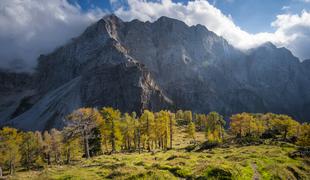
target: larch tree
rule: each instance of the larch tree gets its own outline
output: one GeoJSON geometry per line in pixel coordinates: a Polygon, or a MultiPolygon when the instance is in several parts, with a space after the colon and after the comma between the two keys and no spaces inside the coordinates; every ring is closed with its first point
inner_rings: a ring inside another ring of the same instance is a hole
{"type": "Polygon", "coordinates": [[[272,118],[273,128],[277,130],[283,135],[283,139],[287,139],[288,136],[291,136],[296,135],[297,129],[297,128],[299,125],[300,124],[289,116],[285,115],[277,115],[273,120],[272,118]]]}
{"type": "Polygon", "coordinates": [[[114,109],[110,107],[105,107],[99,112],[101,112],[104,123],[102,131],[108,132],[108,135],[109,141],[111,144],[111,153],[114,153],[120,146],[122,142],[122,136],[120,126],[121,116],[121,112],[118,110],[114,109]]]}
{"type": "Polygon", "coordinates": [[[42,135],[42,133],[38,131],[36,131],[34,132],[36,147],[37,145],[36,159],[35,164],[37,167],[41,167],[45,164],[44,163],[43,157],[44,153],[43,149],[44,145],[44,141],[42,135]]]}
{"type": "Polygon", "coordinates": [[[151,140],[154,132],[155,118],[154,113],[148,110],[144,110],[144,111],[140,118],[141,128],[143,134],[146,140],[147,144],[147,150],[150,151],[151,151],[151,140]]]}
{"type": "Polygon", "coordinates": [[[56,129],[51,129],[50,133],[51,137],[51,153],[54,158],[54,161],[57,165],[60,162],[62,150],[62,147],[63,143],[62,145],[63,138],[62,133],[56,129]]]}
{"type": "Polygon", "coordinates": [[[188,138],[190,138],[194,140],[195,141],[196,141],[195,136],[196,129],[195,128],[195,124],[192,122],[190,122],[187,127],[187,134],[188,138]]]}
{"type": "Polygon", "coordinates": [[[222,116],[216,112],[210,112],[206,117],[206,136],[208,140],[210,140],[215,141],[213,140],[219,141],[223,140],[224,132],[224,126],[226,122],[225,121],[223,117],[224,116],[222,116]]]}
{"type": "Polygon", "coordinates": [[[80,149],[81,144],[80,142],[80,138],[76,137],[74,137],[70,136],[71,129],[67,130],[67,128],[65,127],[62,132],[63,136],[62,142],[63,144],[62,149],[62,153],[65,159],[65,163],[68,164],[70,164],[71,160],[75,158],[80,152],[81,148],[80,149]]]}
{"type": "Polygon", "coordinates": [[[170,149],[174,148],[173,147],[173,137],[176,120],[175,119],[175,114],[170,112],[169,113],[169,122],[170,136],[170,149]]]}
{"type": "Polygon", "coordinates": [[[135,131],[135,120],[127,113],[125,113],[123,119],[122,125],[123,139],[123,143],[125,147],[125,149],[130,150],[131,150],[132,146],[133,141],[134,143],[135,131]]]}
{"type": "Polygon", "coordinates": [[[306,123],[305,123],[301,125],[300,128],[300,132],[298,138],[297,144],[301,146],[310,146],[310,124],[306,123]]]}
{"type": "Polygon", "coordinates": [[[43,136],[43,146],[44,160],[45,158],[49,166],[51,164],[51,160],[52,146],[52,138],[49,132],[48,131],[44,131],[43,136]]]}
{"type": "Polygon", "coordinates": [[[192,112],[188,110],[186,111],[184,111],[183,116],[184,119],[188,124],[193,121],[192,112]]]}
{"type": "Polygon", "coordinates": [[[233,134],[234,134],[238,137],[242,137],[246,135],[251,135],[253,129],[256,129],[253,127],[254,123],[253,125],[254,120],[253,116],[247,113],[242,113],[240,114],[236,114],[231,116],[230,121],[230,128],[233,134]]]}
{"type": "Polygon", "coordinates": [[[97,109],[89,108],[81,108],[75,111],[67,117],[69,123],[66,129],[68,135],[66,136],[73,137],[71,138],[78,136],[78,137],[82,137],[83,141],[85,157],[90,158],[89,138],[91,137],[93,128],[97,127],[100,122],[102,122],[102,118],[100,114],[97,109]]]}
{"type": "Polygon", "coordinates": [[[21,152],[21,161],[24,166],[29,170],[32,165],[34,164],[38,157],[39,156],[38,153],[40,147],[39,146],[37,143],[37,140],[34,132],[28,131],[30,132],[24,132],[20,135],[22,135],[22,141],[20,150],[21,152]]]}
{"type": "MultiPolygon", "coordinates": [[[[20,151],[20,147],[22,139],[21,135],[18,133],[16,129],[7,127],[5,127],[1,130],[0,131],[0,158],[1,160],[0,165],[7,165],[10,171],[11,176],[13,173],[14,175],[15,169],[15,168],[20,161],[21,157],[20,151]]],[[[0,169],[2,169],[1,166],[0,169]]]]}
{"type": "Polygon", "coordinates": [[[176,113],[176,120],[180,120],[184,119],[184,114],[182,110],[178,110],[176,113]]]}

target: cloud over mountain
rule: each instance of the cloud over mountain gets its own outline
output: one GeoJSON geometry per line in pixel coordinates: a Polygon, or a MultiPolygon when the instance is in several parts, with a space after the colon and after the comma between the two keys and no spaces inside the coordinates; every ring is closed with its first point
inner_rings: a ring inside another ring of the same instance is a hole
{"type": "MultiPolygon", "coordinates": [[[[218,9],[205,0],[201,0],[189,1],[187,4],[174,2],[171,0],[149,1],[139,0],[127,0],[126,6],[119,7],[115,10],[115,14],[126,20],[138,19],[146,21],[153,21],[162,16],[167,16],[181,20],[185,22],[189,25],[202,24],[212,31],[228,40],[233,46],[243,49],[255,47],[269,40],[279,46],[284,46],[290,49],[294,54],[302,59],[309,58],[310,54],[307,50],[307,44],[310,44],[310,13],[306,11],[301,12],[301,14],[282,14],[277,16],[275,21],[270,24],[276,29],[274,33],[263,32],[255,34],[248,33],[235,24],[232,17],[224,14],[218,9]]],[[[115,5],[117,0],[112,0],[115,5]]]]}
{"type": "MultiPolygon", "coordinates": [[[[47,1],[35,0],[1,0],[0,7],[0,67],[23,69],[33,68],[36,63],[37,58],[40,54],[50,52],[57,47],[67,42],[71,38],[80,34],[88,25],[102,17],[106,11],[100,8],[84,9],[77,4],[71,4],[66,0],[51,0],[47,1]]],[[[276,29],[273,33],[268,32],[264,32],[253,34],[247,32],[234,23],[233,17],[224,14],[214,6],[205,0],[196,0],[185,3],[175,2],[171,0],[110,0],[113,12],[124,20],[131,20],[136,18],[145,21],[154,21],[162,16],[167,16],[181,20],[185,22],[189,25],[201,24],[206,26],[210,30],[223,37],[236,47],[243,49],[251,48],[259,45],[267,41],[271,41],[278,46],[284,46],[290,49],[294,54],[302,59],[306,59],[310,57],[310,51],[306,50],[310,42],[310,12],[305,10],[299,14],[279,14],[270,25],[276,29]]]]}
{"type": "Polygon", "coordinates": [[[30,68],[34,65],[39,54],[49,52],[68,41],[71,38],[78,35],[91,23],[103,16],[104,12],[99,9],[95,9],[84,12],[82,10],[78,5],[73,5],[64,0],[51,0],[47,1],[37,0],[1,0],[0,7],[0,66],[2,67],[11,68],[21,61],[24,61],[23,65],[17,68],[30,68]]]}

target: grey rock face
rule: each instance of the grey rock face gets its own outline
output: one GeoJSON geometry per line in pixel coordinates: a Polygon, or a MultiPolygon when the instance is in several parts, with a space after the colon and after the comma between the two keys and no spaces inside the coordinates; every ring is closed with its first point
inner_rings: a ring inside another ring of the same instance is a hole
{"type": "Polygon", "coordinates": [[[130,112],[134,111],[140,114],[143,109],[149,109],[158,110],[168,108],[172,102],[166,97],[165,97],[152,78],[149,72],[140,64],[136,62],[128,62],[115,65],[105,65],[99,66],[93,69],[92,72],[88,72],[83,76],[81,88],[82,101],[85,103],[85,106],[97,107],[108,106],[112,106],[119,109],[123,112],[130,112]]]}
{"type": "Polygon", "coordinates": [[[29,109],[32,104],[34,103],[31,97],[34,95],[34,79],[32,75],[27,73],[21,73],[11,72],[7,70],[0,70],[0,125],[12,118],[19,115],[29,109]]]}
{"type": "Polygon", "coordinates": [[[86,106],[93,107],[112,106],[124,112],[135,111],[139,113],[144,109],[158,110],[163,109],[190,109],[196,112],[208,113],[210,111],[217,111],[227,116],[240,112],[264,112],[285,113],[305,121],[310,115],[310,79],[309,60],[302,63],[285,48],[278,48],[269,42],[245,53],[233,47],[224,39],[218,36],[202,25],[188,26],[182,22],[171,18],[163,17],[153,23],[134,20],[130,22],[124,22],[112,14],[104,18],[87,28],[83,34],[50,54],[40,56],[39,63],[35,77],[34,105],[29,110],[7,122],[25,129],[45,129],[53,127],[62,127],[64,123],[64,116],[79,107],[86,106]]]}

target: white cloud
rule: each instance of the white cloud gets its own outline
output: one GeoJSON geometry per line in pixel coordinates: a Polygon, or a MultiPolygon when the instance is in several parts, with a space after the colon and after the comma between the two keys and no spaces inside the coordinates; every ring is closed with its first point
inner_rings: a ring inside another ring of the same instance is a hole
{"type": "Polygon", "coordinates": [[[99,9],[93,9],[87,12],[83,12],[79,6],[70,4],[65,0],[48,0],[44,1],[40,0],[1,0],[0,7],[0,65],[3,67],[11,66],[9,62],[15,63],[17,58],[25,60],[26,65],[33,67],[36,63],[37,56],[42,53],[47,53],[51,51],[56,47],[63,44],[73,37],[78,35],[80,33],[91,23],[103,16],[104,12],[99,9]]]}
{"type": "MultiPolygon", "coordinates": [[[[39,54],[51,52],[55,48],[65,43],[71,38],[80,34],[88,25],[102,17],[105,13],[99,9],[93,9],[85,12],[77,5],[70,4],[65,0],[1,0],[0,7],[0,67],[7,67],[11,64],[15,65],[18,59],[24,59],[27,65],[33,67],[39,54]]],[[[251,34],[243,30],[233,22],[233,17],[226,16],[218,9],[205,0],[198,0],[190,1],[185,4],[173,2],[170,0],[158,0],[154,1],[140,0],[109,0],[114,4],[115,14],[126,20],[131,20],[136,18],[144,21],[148,20],[153,21],[164,15],[184,21],[189,25],[202,24],[219,35],[227,39],[230,43],[239,48],[245,49],[253,47],[267,41],[273,42],[279,46],[285,46],[302,59],[306,58],[310,58],[310,52],[308,49],[310,42],[310,12],[304,11],[300,14],[286,14],[278,15],[275,21],[270,24],[276,29],[274,33],[265,33],[251,34]]]]}
{"type": "Polygon", "coordinates": [[[272,26],[276,27],[277,31],[273,34],[280,36],[286,37],[287,40],[279,44],[288,48],[295,54],[303,59],[308,58],[310,58],[309,46],[310,44],[310,12],[304,11],[299,15],[297,14],[286,14],[278,15],[276,21],[272,22],[272,26]]]}
{"type": "Polygon", "coordinates": [[[280,9],[282,10],[286,11],[284,10],[289,10],[290,8],[290,6],[284,6],[280,9]]]}
{"type": "Polygon", "coordinates": [[[200,24],[205,25],[208,29],[225,38],[233,45],[238,48],[245,49],[251,48],[259,45],[269,40],[279,46],[285,46],[302,59],[310,57],[310,53],[305,50],[305,44],[309,44],[310,18],[310,14],[306,10],[300,15],[294,15],[288,14],[278,15],[276,20],[270,24],[277,29],[274,33],[269,33],[265,32],[254,34],[249,33],[243,30],[234,23],[231,17],[225,15],[218,9],[205,0],[200,0],[190,1],[186,4],[178,3],[168,0],[149,1],[141,0],[127,0],[128,7],[119,7],[114,13],[125,20],[139,19],[143,21],[153,21],[162,16],[166,16],[178,19],[183,21],[189,25],[193,25],[200,24]]]}

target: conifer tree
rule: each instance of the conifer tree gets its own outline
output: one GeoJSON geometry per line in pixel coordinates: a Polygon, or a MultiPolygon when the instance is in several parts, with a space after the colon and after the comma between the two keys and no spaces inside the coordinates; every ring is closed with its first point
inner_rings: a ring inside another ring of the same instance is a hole
{"type": "Polygon", "coordinates": [[[301,125],[300,128],[300,132],[298,138],[297,144],[301,146],[310,146],[310,124],[306,123],[305,123],[301,125]]]}
{"type": "Polygon", "coordinates": [[[146,142],[147,146],[147,150],[150,151],[151,151],[151,140],[153,136],[154,132],[155,118],[154,113],[147,110],[144,110],[144,111],[140,118],[141,128],[142,134],[144,135],[146,142]]]}
{"type": "Polygon", "coordinates": [[[80,139],[78,138],[72,138],[65,136],[68,135],[64,129],[62,133],[63,133],[63,144],[62,153],[64,157],[65,160],[64,160],[66,164],[70,164],[71,160],[75,158],[79,153],[81,148],[80,147],[80,139]]]}
{"type": "Polygon", "coordinates": [[[44,156],[49,166],[51,164],[51,160],[52,146],[52,138],[48,131],[44,131],[43,136],[43,150],[44,156]]]}
{"type": "Polygon", "coordinates": [[[212,142],[213,141],[219,141],[223,140],[224,129],[225,121],[221,115],[216,112],[210,112],[206,117],[206,136],[208,140],[211,140],[211,139],[208,138],[212,138],[212,142]]]}
{"type": "Polygon", "coordinates": [[[196,132],[195,128],[195,124],[192,122],[191,121],[188,125],[187,130],[188,138],[190,138],[194,140],[195,141],[196,141],[195,136],[195,130],[196,132]]]}
{"type": "Polygon", "coordinates": [[[192,122],[193,121],[192,112],[188,110],[186,111],[184,111],[183,116],[184,119],[188,124],[192,122]]]}
{"type": "Polygon", "coordinates": [[[169,113],[169,122],[170,136],[170,149],[174,148],[173,147],[173,136],[176,119],[175,121],[175,114],[170,112],[169,113]]]}
{"type": "Polygon", "coordinates": [[[22,139],[20,151],[21,153],[21,161],[24,166],[29,170],[32,165],[34,164],[38,157],[39,145],[37,144],[37,140],[35,135],[33,132],[29,131],[30,132],[25,132],[21,133],[22,139]]]}
{"type": "Polygon", "coordinates": [[[85,157],[88,158],[90,157],[89,139],[92,135],[92,132],[93,128],[97,127],[99,124],[103,122],[102,118],[100,114],[97,109],[87,108],[80,108],[72,113],[66,118],[69,120],[69,124],[66,129],[68,135],[66,136],[71,137],[82,137],[83,140],[85,157]]]}
{"type": "Polygon", "coordinates": [[[51,137],[51,155],[53,156],[54,160],[55,163],[58,164],[60,162],[62,146],[63,144],[62,145],[63,138],[61,132],[55,129],[51,129],[50,133],[51,137]]]}
{"type": "Polygon", "coordinates": [[[20,147],[22,139],[21,135],[18,133],[16,129],[8,127],[4,127],[1,131],[0,129],[0,161],[1,159],[0,165],[4,165],[8,166],[11,175],[14,174],[16,166],[17,166],[20,161],[21,157],[20,151],[20,147]]]}
{"type": "Polygon", "coordinates": [[[108,135],[109,141],[111,144],[111,153],[114,153],[120,146],[122,142],[122,136],[120,128],[121,128],[120,126],[121,114],[119,110],[116,110],[110,107],[104,107],[101,111],[102,116],[104,123],[102,132],[106,131],[108,135]]]}

